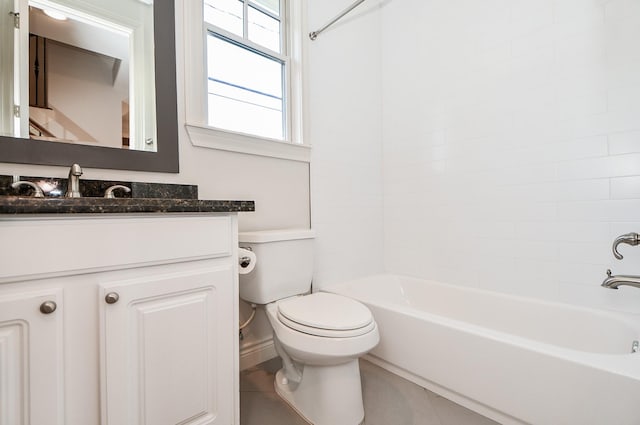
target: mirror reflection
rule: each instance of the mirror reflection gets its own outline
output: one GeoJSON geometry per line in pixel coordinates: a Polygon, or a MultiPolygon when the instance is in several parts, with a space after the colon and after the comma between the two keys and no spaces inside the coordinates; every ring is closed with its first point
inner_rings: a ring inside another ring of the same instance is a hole
{"type": "Polygon", "coordinates": [[[3,40],[0,52],[2,59],[2,88],[0,132],[4,135],[37,140],[150,151],[156,151],[155,86],[153,35],[153,10],[148,0],[114,0],[107,2],[96,0],[19,0],[0,0],[2,12],[12,18],[4,20],[0,30],[3,40]],[[12,9],[11,4],[20,4],[12,9]]]}

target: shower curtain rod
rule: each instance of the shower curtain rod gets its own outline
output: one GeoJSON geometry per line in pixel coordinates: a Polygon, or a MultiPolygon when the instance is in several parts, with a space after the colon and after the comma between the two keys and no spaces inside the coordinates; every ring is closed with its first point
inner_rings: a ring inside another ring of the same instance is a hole
{"type": "Polygon", "coordinates": [[[319,35],[328,28],[350,12],[366,0],[358,0],[343,11],[332,20],[325,25],[319,29],[310,33],[309,32],[309,36],[312,41],[316,39],[318,35],[319,35]]]}

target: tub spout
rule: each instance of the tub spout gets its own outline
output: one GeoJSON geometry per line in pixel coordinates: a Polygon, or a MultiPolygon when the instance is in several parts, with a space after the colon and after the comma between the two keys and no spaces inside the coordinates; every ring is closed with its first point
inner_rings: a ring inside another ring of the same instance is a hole
{"type": "Polygon", "coordinates": [[[607,278],[602,282],[601,286],[606,288],[613,289],[618,289],[619,286],[630,286],[640,288],[640,276],[612,275],[610,268],[607,272],[607,278]]]}
{"type": "Polygon", "coordinates": [[[618,246],[623,243],[628,244],[632,246],[637,246],[640,242],[640,235],[634,232],[632,233],[624,234],[616,238],[613,243],[612,250],[615,258],[619,260],[623,259],[623,257],[618,251],[618,246]]]}

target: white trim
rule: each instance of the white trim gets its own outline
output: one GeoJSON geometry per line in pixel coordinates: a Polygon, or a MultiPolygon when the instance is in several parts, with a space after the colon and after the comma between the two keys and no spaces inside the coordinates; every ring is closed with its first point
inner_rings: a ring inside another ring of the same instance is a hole
{"type": "Polygon", "coordinates": [[[205,60],[206,56],[206,52],[203,37],[204,30],[203,3],[200,1],[189,1],[177,2],[182,4],[183,10],[184,56],[185,107],[186,121],[193,124],[206,123],[206,93],[207,81],[205,60]]]}
{"type": "Polygon", "coordinates": [[[307,145],[289,143],[273,139],[268,139],[255,136],[202,126],[191,125],[187,124],[185,127],[192,145],[200,147],[248,154],[310,163],[311,146],[307,145]]]}
{"type": "Polygon", "coordinates": [[[305,29],[306,31],[306,0],[291,0],[286,2],[287,9],[284,13],[286,18],[285,23],[288,28],[284,31],[287,35],[286,46],[289,62],[287,68],[286,94],[287,98],[286,106],[287,110],[287,137],[290,143],[305,144],[304,129],[304,80],[303,76],[304,64],[303,44],[306,38],[305,29]]]}
{"type": "Polygon", "coordinates": [[[14,119],[14,137],[25,138],[29,136],[29,77],[30,73],[29,66],[29,36],[28,19],[24,19],[29,13],[28,1],[17,1],[16,7],[22,18],[18,32],[16,43],[14,45],[14,57],[17,62],[14,69],[15,73],[14,78],[14,99],[15,105],[19,105],[20,109],[20,116],[14,119]]]}
{"type": "Polygon", "coordinates": [[[237,35],[225,29],[204,22],[204,27],[207,33],[216,35],[220,38],[227,39],[231,42],[236,44],[240,47],[250,50],[258,52],[265,56],[284,62],[288,61],[288,56],[256,43],[248,39],[240,37],[237,35]]]}
{"type": "Polygon", "coordinates": [[[268,339],[250,344],[240,349],[240,354],[239,367],[240,371],[247,369],[274,358],[277,357],[272,337],[268,339]]]}

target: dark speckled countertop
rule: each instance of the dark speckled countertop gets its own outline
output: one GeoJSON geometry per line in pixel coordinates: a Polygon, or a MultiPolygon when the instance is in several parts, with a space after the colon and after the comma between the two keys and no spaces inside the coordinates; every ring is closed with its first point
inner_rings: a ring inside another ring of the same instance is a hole
{"type": "Polygon", "coordinates": [[[205,200],[191,199],[128,198],[107,199],[103,198],[41,198],[0,196],[0,214],[78,214],[131,213],[180,213],[203,212],[250,212],[255,210],[254,201],[205,200]]]}
{"type": "Polygon", "coordinates": [[[0,175],[0,214],[93,214],[142,213],[193,213],[226,212],[255,212],[255,201],[209,200],[199,200],[197,186],[192,185],[92,180],[80,180],[80,187],[83,198],[66,198],[62,196],[66,190],[67,180],[63,178],[52,178],[0,175]],[[16,189],[10,188],[13,180],[26,180],[38,185],[45,194],[45,198],[29,197],[33,190],[27,186],[16,189]],[[117,198],[109,199],[102,197],[106,188],[115,184],[122,184],[132,189],[130,193],[117,192],[117,198]]]}

